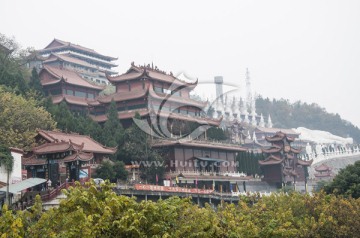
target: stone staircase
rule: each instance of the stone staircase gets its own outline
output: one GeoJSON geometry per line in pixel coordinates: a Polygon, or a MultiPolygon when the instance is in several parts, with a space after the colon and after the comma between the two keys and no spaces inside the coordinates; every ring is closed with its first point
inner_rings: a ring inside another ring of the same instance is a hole
{"type": "Polygon", "coordinates": [[[66,195],[62,193],[61,193],[54,198],[45,202],[43,202],[43,206],[42,204],[44,210],[49,210],[51,208],[59,207],[60,201],[66,198],[66,195]]]}

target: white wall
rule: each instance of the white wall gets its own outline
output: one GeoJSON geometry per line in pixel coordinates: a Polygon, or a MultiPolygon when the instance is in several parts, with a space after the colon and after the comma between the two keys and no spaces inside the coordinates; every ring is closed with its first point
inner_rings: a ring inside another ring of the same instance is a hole
{"type": "MultiPolygon", "coordinates": [[[[12,151],[11,154],[12,155],[14,159],[14,163],[13,170],[10,176],[10,181],[9,181],[11,184],[16,183],[21,181],[22,179],[21,158],[22,154],[21,153],[12,151]]],[[[7,181],[7,173],[4,167],[5,166],[0,166],[0,181],[6,183],[7,181]]]]}

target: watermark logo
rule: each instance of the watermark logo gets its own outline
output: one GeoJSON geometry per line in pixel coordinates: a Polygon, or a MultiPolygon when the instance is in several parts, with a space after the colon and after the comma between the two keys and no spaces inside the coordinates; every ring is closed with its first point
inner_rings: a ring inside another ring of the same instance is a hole
{"type": "Polygon", "coordinates": [[[189,83],[188,81],[175,79],[169,87],[165,88],[158,86],[155,84],[150,84],[149,91],[147,98],[147,108],[149,112],[149,117],[144,119],[133,118],[134,123],[143,131],[155,138],[161,139],[168,138],[174,138],[178,139],[187,138],[191,139],[200,137],[205,131],[211,127],[210,121],[220,121],[222,116],[213,119],[214,115],[209,113],[209,109],[216,113],[216,109],[221,103],[222,105],[226,94],[237,90],[237,88],[222,94],[212,100],[207,99],[207,101],[203,101],[198,97],[194,99],[190,95],[190,91],[196,86],[206,85],[209,91],[215,88],[215,83],[204,83],[198,84],[198,82],[189,83]]]}
{"type": "Polygon", "coordinates": [[[171,160],[168,165],[163,161],[131,161],[131,164],[136,166],[148,168],[155,167],[170,167],[181,168],[184,170],[194,168],[206,168],[225,167],[238,167],[240,162],[236,161],[223,161],[215,162],[217,163],[207,161],[195,160],[179,161],[175,160],[175,161],[171,160]]]}

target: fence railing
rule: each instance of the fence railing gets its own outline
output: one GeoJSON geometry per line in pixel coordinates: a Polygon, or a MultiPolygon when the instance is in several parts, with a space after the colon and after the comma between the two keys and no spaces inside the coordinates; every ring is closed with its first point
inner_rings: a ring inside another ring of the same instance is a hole
{"type": "MultiPolygon", "coordinates": [[[[31,192],[33,196],[27,196],[26,197],[27,193],[24,194],[23,198],[19,201],[12,204],[12,209],[15,210],[24,210],[34,205],[35,203],[35,197],[36,195],[40,195],[42,202],[46,202],[54,199],[62,193],[60,192],[64,189],[68,189],[70,186],[74,186],[75,182],[64,182],[55,188],[46,190],[45,192],[31,192]],[[24,196],[26,198],[23,200],[24,196]]],[[[88,180],[81,180],[80,183],[84,185],[88,180]]]]}

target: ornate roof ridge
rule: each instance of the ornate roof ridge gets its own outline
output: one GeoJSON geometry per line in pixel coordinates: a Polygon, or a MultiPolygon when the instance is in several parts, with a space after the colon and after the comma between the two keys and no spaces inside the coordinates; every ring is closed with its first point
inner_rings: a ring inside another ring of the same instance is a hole
{"type": "Polygon", "coordinates": [[[66,41],[60,40],[55,38],[43,49],[37,51],[41,52],[46,51],[52,49],[68,47],[71,47],[88,52],[102,57],[108,58],[112,60],[117,60],[118,58],[105,55],[99,53],[93,49],[76,44],[66,41]],[[63,45],[60,46],[48,47],[55,41],[63,45]]]}

